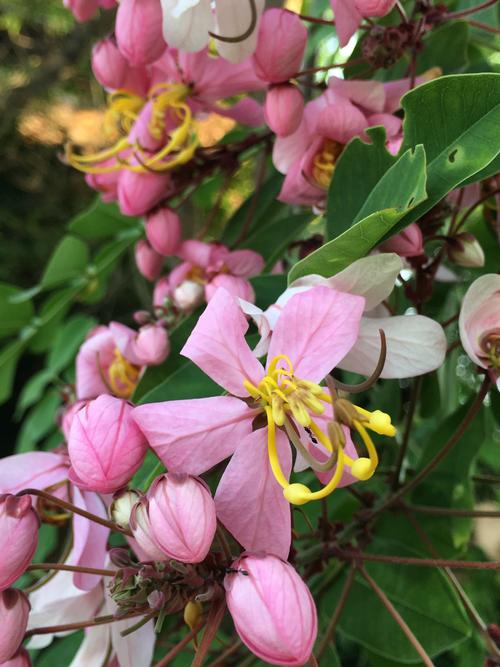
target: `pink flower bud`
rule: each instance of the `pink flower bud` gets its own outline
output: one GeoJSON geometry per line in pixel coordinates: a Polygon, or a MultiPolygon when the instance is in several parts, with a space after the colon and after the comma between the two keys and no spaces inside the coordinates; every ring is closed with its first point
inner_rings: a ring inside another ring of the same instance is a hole
{"type": "Polygon", "coordinates": [[[396,0],[354,0],[355,7],[360,14],[365,17],[379,17],[384,16],[390,12],[396,3],[396,0]]]}
{"type": "Polygon", "coordinates": [[[134,356],[140,361],[141,365],[151,366],[160,364],[165,360],[169,353],[170,349],[170,345],[167,331],[161,324],[151,324],[141,327],[133,343],[134,356]]]}
{"type": "Polygon", "coordinates": [[[2,664],[14,657],[22,643],[27,626],[30,608],[30,604],[25,594],[19,590],[11,588],[0,592],[0,663],[2,664]]]}
{"type": "Polygon", "coordinates": [[[270,83],[279,83],[287,81],[299,71],[304,54],[307,41],[307,31],[297,14],[277,8],[273,8],[266,11],[262,16],[260,24],[257,47],[253,57],[255,71],[258,77],[270,83]]]}
{"type": "Polygon", "coordinates": [[[485,262],[485,257],[483,249],[476,238],[470,233],[465,232],[459,234],[448,240],[448,256],[451,261],[457,265],[468,268],[479,268],[484,266],[485,262]]]}
{"type": "Polygon", "coordinates": [[[23,574],[31,561],[37,547],[39,522],[38,516],[33,508],[30,496],[15,496],[7,494],[0,496],[0,590],[7,588],[23,574]]]}
{"type": "Polygon", "coordinates": [[[384,252],[393,252],[402,257],[412,257],[421,255],[424,251],[423,244],[423,237],[420,228],[416,223],[412,223],[400,233],[391,238],[379,245],[379,249],[384,252]]]}
{"type": "Polygon", "coordinates": [[[162,255],[167,257],[175,254],[179,248],[182,240],[182,232],[180,218],[175,212],[167,208],[163,208],[146,217],[146,235],[149,242],[155,251],[162,255]]]}
{"type": "Polygon", "coordinates": [[[211,546],[216,531],[216,519],[215,504],[209,492],[203,483],[194,477],[170,473],[158,477],[151,487],[148,496],[148,514],[154,539],[160,548],[169,558],[183,562],[195,563],[203,561],[211,546]]]}
{"type": "Polygon", "coordinates": [[[92,51],[92,70],[98,82],[104,87],[115,90],[123,87],[127,70],[129,66],[127,61],[117,47],[116,41],[113,37],[109,37],[96,43],[92,51]]]}
{"type": "Polygon", "coordinates": [[[148,513],[148,502],[146,498],[142,498],[133,508],[130,516],[129,525],[138,547],[138,556],[143,560],[163,561],[167,558],[157,543],[153,533],[148,513]]]}
{"type": "Polygon", "coordinates": [[[155,308],[163,308],[167,300],[171,295],[171,289],[169,280],[169,276],[165,276],[156,282],[153,293],[153,304],[155,308]]]}
{"type": "Polygon", "coordinates": [[[310,657],[317,633],[317,615],[315,605],[309,589],[291,565],[274,556],[261,556],[246,554],[232,564],[232,569],[239,571],[227,574],[224,581],[227,604],[237,631],[241,639],[253,653],[266,662],[273,664],[292,666],[304,665],[310,657]]]}
{"type": "Polygon", "coordinates": [[[271,130],[279,137],[285,137],[294,133],[300,127],[304,109],[304,98],[299,88],[292,84],[282,84],[280,85],[272,86],[269,90],[266,97],[264,112],[266,121],[271,130]]]}
{"type": "Polygon", "coordinates": [[[126,215],[133,216],[140,216],[145,214],[155,206],[156,206],[161,199],[168,194],[168,188],[170,181],[170,177],[168,174],[146,173],[136,173],[129,170],[125,170],[119,174],[117,189],[117,196],[121,212],[126,215]]]}
{"type": "Polygon", "coordinates": [[[32,663],[30,657],[28,653],[25,648],[20,648],[20,650],[9,660],[3,663],[2,663],[1,667],[32,667],[32,663]]]}
{"type": "Polygon", "coordinates": [[[132,406],[124,400],[107,395],[101,395],[96,399],[88,402],[86,406],[75,415],[71,429],[68,444],[68,450],[72,467],[70,474],[74,483],[84,489],[104,493],[113,493],[128,483],[143,461],[147,450],[147,444],[143,435],[131,417],[132,406]]]}
{"type": "Polygon", "coordinates": [[[166,47],[163,37],[162,26],[162,13],[160,0],[121,0],[117,12],[115,30],[119,49],[132,65],[138,65],[152,63],[161,56],[166,47]]]}
{"type": "Polygon", "coordinates": [[[135,247],[135,259],[138,270],[147,280],[152,281],[156,280],[159,276],[161,272],[163,263],[163,257],[156,252],[149,244],[146,240],[139,240],[135,247]]]}
{"type": "Polygon", "coordinates": [[[191,280],[185,280],[174,290],[173,299],[177,307],[181,310],[187,312],[193,310],[201,304],[204,300],[205,292],[203,285],[191,280]]]}

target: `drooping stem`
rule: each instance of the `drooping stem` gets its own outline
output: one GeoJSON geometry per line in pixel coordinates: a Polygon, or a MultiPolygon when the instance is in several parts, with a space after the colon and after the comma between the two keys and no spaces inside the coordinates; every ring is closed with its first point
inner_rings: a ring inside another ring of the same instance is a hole
{"type": "Polygon", "coordinates": [[[494,27],[484,23],[470,19],[469,18],[468,23],[468,24],[479,29],[496,34],[500,34],[500,29],[494,27]]]}
{"type": "MultiPolygon", "coordinates": [[[[297,14],[302,20],[307,22],[324,25],[335,26],[335,19],[325,19],[312,16],[303,14],[297,14]]],[[[288,10],[291,13],[296,13],[288,10]]]]}
{"type": "Polygon", "coordinates": [[[419,566],[435,568],[448,567],[454,569],[489,570],[500,570],[500,562],[496,561],[466,561],[434,558],[429,559],[414,557],[403,557],[362,552],[353,550],[343,549],[333,546],[330,551],[332,555],[354,561],[367,561],[410,566],[419,566]]]}
{"type": "Polygon", "coordinates": [[[74,572],[79,572],[89,574],[113,577],[118,573],[116,571],[112,570],[77,566],[67,565],[63,563],[34,563],[28,566],[27,571],[48,570],[56,570],[74,572]]]}
{"type": "Polygon", "coordinates": [[[84,621],[58,625],[41,627],[35,628],[28,630],[25,636],[26,638],[33,635],[44,634],[52,634],[62,632],[66,632],[113,623],[144,615],[150,612],[149,606],[147,609],[138,610],[136,611],[118,618],[113,615],[109,615],[98,617],[84,621]]]}
{"type": "Polygon", "coordinates": [[[396,492],[377,507],[365,514],[367,520],[372,518],[393,505],[398,501],[406,494],[411,491],[419,485],[438,465],[452,450],[462,437],[468,427],[478,413],[489,390],[491,381],[487,375],[485,375],[482,385],[477,395],[460,425],[447,442],[434,458],[416,475],[396,492]]]}
{"type": "Polygon", "coordinates": [[[44,491],[37,489],[25,489],[18,493],[17,496],[28,495],[34,495],[44,499],[55,505],[88,519],[89,520],[106,527],[113,531],[122,533],[128,536],[133,536],[130,531],[121,528],[113,522],[102,518],[78,507],[67,501],[63,500],[44,491]]]}
{"type": "Polygon", "coordinates": [[[334,635],[336,627],[346,603],[353,584],[356,571],[356,567],[352,566],[348,573],[338,602],[333,615],[328,625],[317,651],[317,656],[319,660],[331,641],[334,635]]]}
{"type": "Polygon", "coordinates": [[[434,664],[430,658],[422,645],[413,632],[401,616],[384,592],[366,570],[363,565],[358,569],[362,575],[392,617],[401,629],[420,657],[426,667],[434,667],[434,664]]]}
{"type": "Polygon", "coordinates": [[[414,512],[436,516],[449,517],[478,518],[500,518],[500,510],[471,510],[455,508],[439,507],[420,505],[404,504],[403,508],[414,512]]]}

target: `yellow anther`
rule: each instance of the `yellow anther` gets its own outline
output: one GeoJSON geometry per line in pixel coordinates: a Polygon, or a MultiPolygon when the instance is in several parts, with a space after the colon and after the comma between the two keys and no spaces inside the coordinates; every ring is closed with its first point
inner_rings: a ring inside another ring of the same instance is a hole
{"type": "Polygon", "coordinates": [[[396,436],[396,428],[392,425],[390,416],[382,411],[378,410],[371,412],[357,406],[354,406],[356,410],[363,416],[367,418],[368,421],[363,423],[365,427],[381,435],[392,437],[396,436]]]}
{"type": "Polygon", "coordinates": [[[194,630],[199,625],[201,618],[203,614],[203,608],[201,603],[197,602],[189,601],[186,605],[184,609],[184,620],[190,629],[190,630],[194,630]]]}
{"type": "Polygon", "coordinates": [[[288,404],[292,413],[292,414],[298,423],[305,427],[311,425],[311,418],[309,413],[300,399],[293,395],[288,396],[288,404]]]}
{"type": "Polygon", "coordinates": [[[312,174],[315,181],[318,186],[324,189],[329,187],[333,174],[337,160],[343,149],[343,145],[333,140],[327,139],[324,143],[321,150],[315,157],[313,161],[312,174]]]}
{"type": "Polygon", "coordinates": [[[114,352],[114,359],[108,369],[109,387],[118,398],[129,398],[136,388],[139,378],[140,372],[140,368],[132,364],[127,360],[123,356],[117,348],[114,352]]]}
{"type": "Polygon", "coordinates": [[[285,498],[290,504],[297,505],[301,505],[309,502],[312,491],[306,486],[302,484],[298,483],[294,483],[285,488],[283,492],[285,498]]]}
{"type": "Polygon", "coordinates": [[[305,405],[317,415],[323,414],[325,410],[324,404],[317,398],[313,394],[305,392],[301,392],[301,399],[305,405]]]}
{"type": "Polygon", "coordinates": [[[362,481],[365,481],[371,478],[375,470],[370,459],[364,457],[360,457],[352,463],[351,468],[351,474],[358,479],[362,481]]]}
{"type": "Polygon", "coordinates": [[[337,464],[333,475],[330,481],[319,491],[313,492],[306,486],[302,484],[292,484],[285,488],[283,493],[286,499],[292,504],[301,505],[313,500],[318,500],[326,497],[332,493],[338,486],[343,476],[345,460],[345,456],[342,449],[339,447],[337,464]]]}

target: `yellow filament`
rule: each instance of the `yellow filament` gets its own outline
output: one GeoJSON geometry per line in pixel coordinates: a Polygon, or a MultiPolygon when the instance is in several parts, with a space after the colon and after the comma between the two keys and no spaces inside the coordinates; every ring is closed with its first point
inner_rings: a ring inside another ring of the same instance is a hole
{"type": "Polygon", "coordinates": [[[368,433],[361,422],[354,420],[353,424],[360,435],[366,447],[368,453],[370,464],[368,471],[371,475],[375,470],[378,464],[379,460],[377,452],[375,447],[368,433]]]}
{"type": "Polygon", "coordinates": [[[345,456],[342,448],[338,448],[338,457],[335,472],[330,481],[319,491],[313,492],[306,486],[302,484],[290,484],[284,491],[284,497],[292,504],[301,505],[313,500],[318,500],[326,497],[332,493],[338,486],[342,478],[345,464],[345,456]]]}
{"type": "Polygon", "coordinates": [[[271,408],[267,405],[265,409],[268,423],[268,454],[271,467],[274,476],[283,489],[286,489],[289,485],[288,481],[284,475],[279,462],[278,454],[276,444],[276,438],[275,425],[271,408]]]}

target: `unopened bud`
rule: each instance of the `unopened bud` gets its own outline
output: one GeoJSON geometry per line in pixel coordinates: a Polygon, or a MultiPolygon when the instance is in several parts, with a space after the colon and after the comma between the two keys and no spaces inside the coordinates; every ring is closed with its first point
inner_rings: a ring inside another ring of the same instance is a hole
{"type": "Polygon", "coordinates": [[[184,312],[193,310],[203,302],[205,291],[203,285],[190,280],[184,280],[175,290],[173,296],[176,306],[184,312]]]}
{"type": "Polygon", "coordinates": [[[299,88],[292,84],[287,83],[271,87],[267,93],[265,105],[265,118],[268,125],[273,132],[280,137],[286,137],[295,132],[300,126],[302,119],[304,107],[304,98],[299,88]]]}
{"type": "Polygon", "coordinates": [[[142,495],[141,493],[135,490],[128,490],[124,489],[117,492],[113,495],[113,500],[109,509],[109,514],[112,521],[120,527],[124,529],[129,529],[129,521],[133,506],[139,501],[142,495]]]}
{"type": "Polygon", "coordinates": [[[484,266],[485,262],[485,258],[483,250],[476,238],[471,233],[463,232],[448,240],[448,256],[450,260],[459,266],[470,268],[478,268],[484,266]]]}
{"type": "Polygon", "coordinates": [[[128,550],[121,547],[111,548],[108,555],[112,564],[121,569],[125,568],[132,567],[136,564],[131,558],[128,550]]]}
{"type": "Polygon", "coordinates": [[[148,596],[147,600],[149,605],[152,610],[159,611],[164,607],[166,601],[166,597],[164,593],[157,590],[153,590],[148,596]]]}

